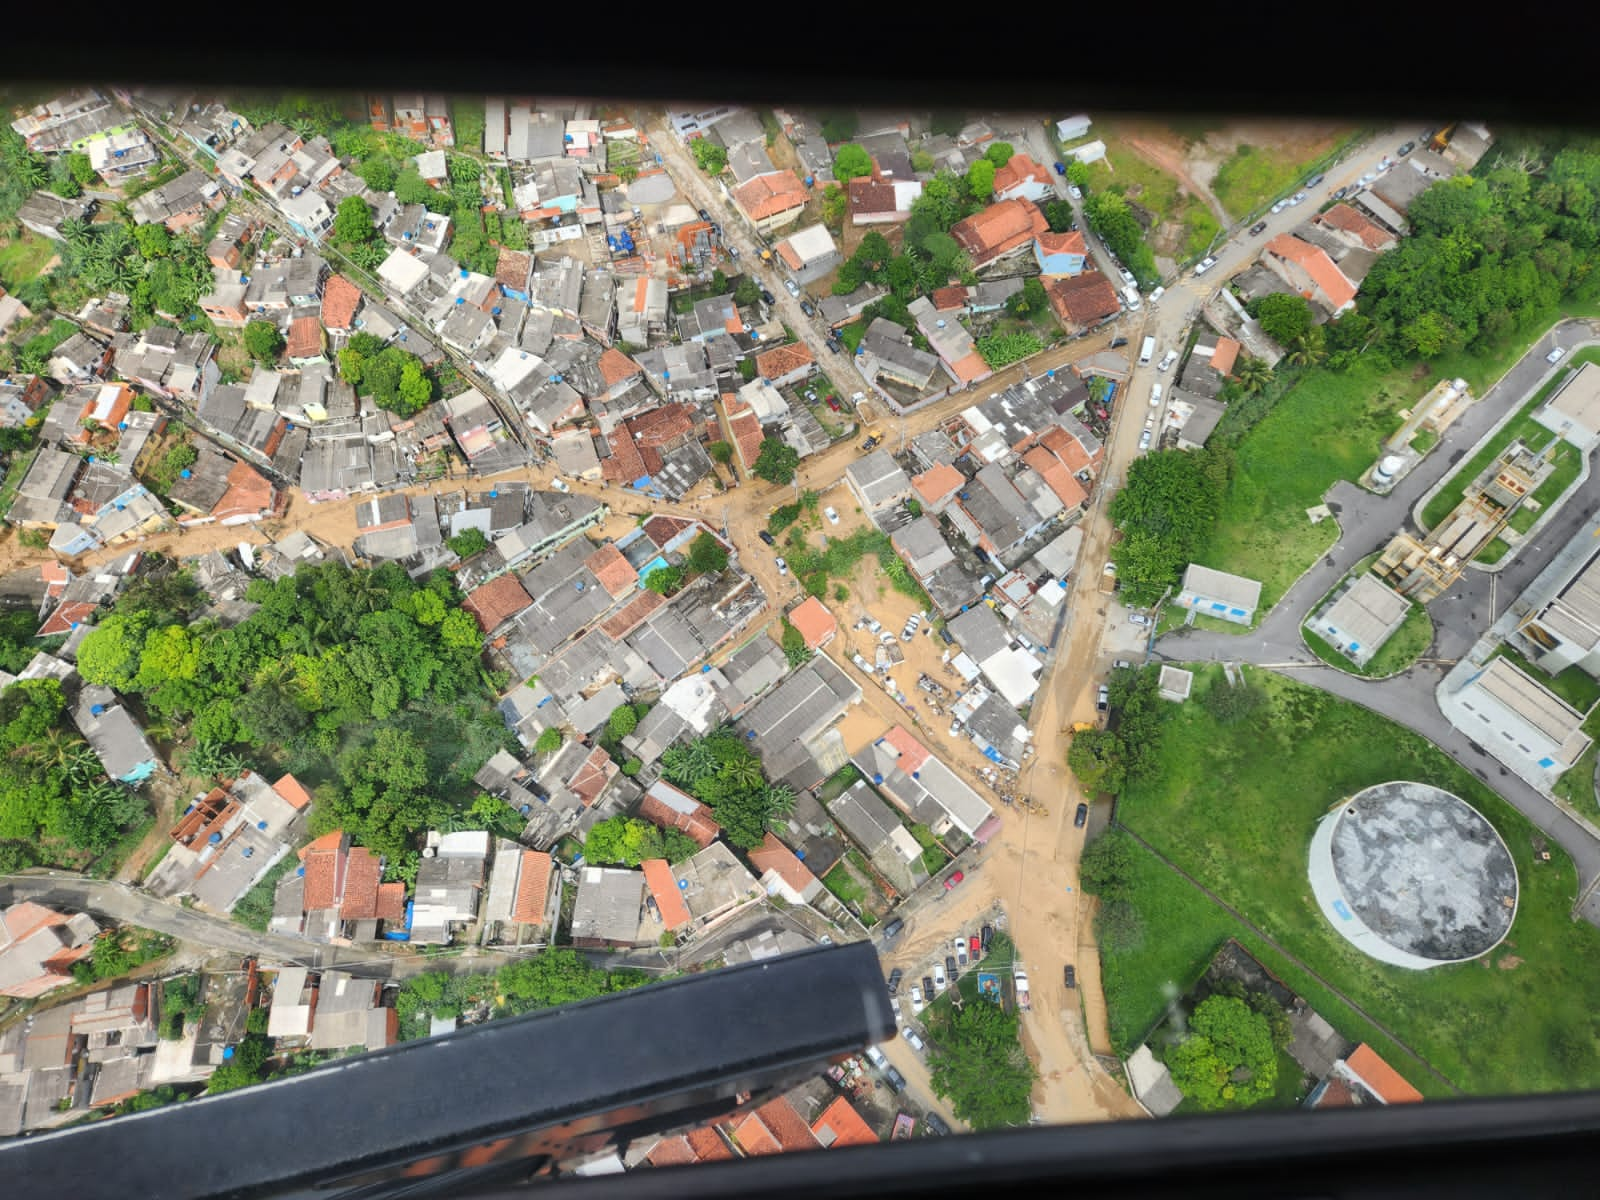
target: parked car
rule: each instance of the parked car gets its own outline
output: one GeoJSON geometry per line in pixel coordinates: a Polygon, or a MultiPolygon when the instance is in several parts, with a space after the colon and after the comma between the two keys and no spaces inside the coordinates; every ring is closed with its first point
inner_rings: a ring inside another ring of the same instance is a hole
{"type": "Polygon", "coordinates": [[[804,390],[803,394],[806,399],[811,402],[815,402],[818,398],[815,389],[808,388],[804,390]]]}
{"type": "Polygon", "coordinates": [[[1127,337],[1116,337],[1110,344],[1111,349],[1121,348],[1129,344],[1127,337]]]}
{"type": "Polygon", "coordinates": [[[904,1078],[894,1067],[887,1067],[884,1072],[885,1081],[896,1094],[903,1092],[907,1086],[904,1078]]]}
{"type": "Polygon", "coordinates": [[[1130,285],[1136,284],[1136,280],[1132,273],[1124,267],[1119,266],[1119,273],[1125,284],[1130,285]]]}
{"type": "Polygon", "coordinates": [[[1415,149],[1415,143],[1411,141],[1407,141],[1398,148],[1397,153],[1398,157],[1405,157],[1415,149]]]}
{"type": "Polygon", "coordinates": [[[1165,372],[1169,370],[1177,360],[1179,353],[1176,349],[1169,349],[1163,357],[1157,368],[1159,372],[1165,372]]]}
{"type": "Polygon", "coordinates": [[[800,307],[804,315],[811,317],[815,315],[815,309],[808,300],[801,300],[800,307]]]}
{"type": "Polygon", "coordinates": [[[698,215],[701,220],[709,223],[711,222],[711,218],[707,210],[701,207],[698,211],[698,215]]]}
{"type": "Polygon", "coordinates": [[[985,924],[980,931],[982,949],[987,953],[993,936],[993,930],[992,926],[985,924]]]}
{"type": "Polygon", "coordinates": [[[1073,964],[1066,964],[1064,968],[1064,978],[1065,986],[1070,989],[1075,989],[1076,985],[1075,968],[1073,964]]]}
{"type": "Polygon", "coordinates": [[[924,1127],[938,1136],[949,1136],[951,1131],[949,1127],[938,1114],[930,1111],[924,1115],[924,1127]]]}
{"type": "Polygon", "coordinates": [[[920,1014],[925,1005],[924,996],[922,989],[920,985],[913,985],[910,992],[912,1005],[913,1014],[920,1014]]]}
{"type": "Polygon", "coordinates": [[[897,993],[899,985],[903,977],[903,970],[900,968],[896,968],[891,971],[887,981],[887,987],[890,995],[893,996],[897,993]]]}
{"type": "Polygon", "coordinates": [[[1104,712],[1109,710],[1109,690],[1107,685],[1101,684],[1098,688],[1096,702],[1097,711],[1104,712]]]}
{"type": "Polygon", "coordinates": [[[775,297],[770,291],[763,287],[761,290],[761,296],[764,302],[769,306],[776,303],[775,297]]]}
{"type": "Polygon", "coordinates": [[[925,975],[922,980],[922,989],[927,1002],[931,1003],[936,993],[933,977],[930,975],[925,975]]]}
{"type": "Polygon", "coordinates": [[[1263,220],[1251,227],[1249,231],[1250,235],[1257,236],[1264,232],[1267,226],[1267,222],[1263,220]]]}
{"type": "Polygon", "coordinates": [[[786,575],[788,570],[786,560],[780,556],[775,561],[780,575],[786,575]]]}
{"type": "Polygon", "coordinates": [[[1290,206],[1297,206],[1302,203],[1307,199],[1307,193],[1304,191],[1299,191],[1289,201],[1290,206]]]}
{"type": "Polygon", "coordinates": [[[1152,439],[1152,431],[1149,427],[1141,432],[1138,449],[1142,451],[1149,449],[1152,439]]]}
{"type": "Polygon", "coordinates": [[[786,279],[784,282],[786,289],[791,296],[798,297],[800,293],[798,287],[793,280],[786,279]]]}
{"type": "Polygon", "coordinates": [[[758,531],[758,536],[763,542],[769,546],[775,546],[776,540],[772,534],[765,530],[758,531]]]}
{"type": "Polygon", "coordinates": [[[949,978],[952,982],[956,979],[958,974],[956,957],[948,954],[945,958],[945,969],[949,978]]]}
{"type": "Polygon", "coordinates": [[[954,939],[954,944],[956,952],[956,960],[957,964],[963,966],[968,965],[969,960],[966,940],[964,936],[959,936],[954,939]]]}
{"type": "Polygon", "coordinates": [[[569,494],[571,489],[569,485],[563,480],[558,477],[552,479],[552,487],[558,492],[564,494],[569,494]]]}
{"type": "Polygon", "coordinates": [[[902,1011],[901,1002],[898,997],[891,997],[891,1007],[897,1022],[902,1019],[902,1011]]]}
{"type": "Polygon", "coordinates": [[[725,247],[729,257],[736,260],[739,256],[739,252],[737,248],[731,245],[725,247]]]}
{"type": "MultiPolygon", "coordinates": [[[[886,941],[892,940],[902,932],[904,925],[904,921],[897,917],[888,922],[885,926],[883,932],[883,936],[886,941]]],[[[898,969],[894,973],[897,977],[900,973],[898,969]]]]}
{"type": "Polygon", "coordinates": [[[1288,207],[1288,202],[1286,198],[1273,204],[1269,212],[1275,215],[1281,212],[1288,207]]]}
{"type": "Polygon", "coordinates": [[[865,1054],[869,1061],[874,1066],[882,1070],[888,1067],[887,1059],[877,1045],[866,1047],[865,1054]]]}
{"type": "Polygon", "coordinates": [[[877,437],[869,437],[861,445],[862,452],[869,452],[877,447],[879,440],[877,437]]]}
{"type": "Polygon", "coordinates": [[[1565,348],[1557,347],[1546,355],[1546,361],[1553,364],[1559,361],[1565,355],[1565,348]]]}
{"type": "Polygon", "coordinates": [[[1216,265],[1216,258],[1212,256],[1207,256],[1196,266],[1195,271],[1196,276],[1202,275],[1216,265]]]}
{"type": "Polygon", "coordinates": [[[1054,169],[1058,176],[1065,176],[1066,172],[1066,165],[1062,162],[1058,161],[1054,163],[1054,169]]]}
{"type": "Polygon", "coordinates": [[[1080,803],[1077,807],[1074,819],[1074,826],[1081,829],[1086,823],[1089,809],[1087,803],[1080,803]]]}
{"type": "Polygon", "coordinates": [[[943,965],[935,965],[933,978],[935,994],[941,994],[947,988],[948,978],[945,969],[943,965]]]}
{"type": "Polygon", "coordinates": [[[946,879],[944,886],[947,891],[952,889],[964,881],[964,872],[958,870],[946,879]]]}
{"type": "Polygon", "coordinates": [[[902,1035],[905,1041],[915,1050],[921,1053],[925,1048],[925,1044],[922,1038],[911,1027],[907,1026],[902,1029],[902,1035]]]}
{"type": "Polygon", "coordinates": [[[1129,622],[1135,625],[1148,627],[1153,624],[1152,619],[1148,616],[1144,614],[1135,612],[1129,615],[1129,622]]]}
{"type": "Polygon", "coordinates": [[[1332,194],[1333,200],[1339,200],[1344,198],[1352,192],[1353,188],[1351,185],[1345,185],[1335,190],[1332,194]]]}
{"type": "Polygon", "coordinates": [[[945,628],[938,628],[938,633],[941,638],[947,645],[954,644],[954,639],[952,634],[945,628]]]}
{"type": "Polygon", "coordinates": [[[1305,181],[1304,186],[1307,190],[1314,188],[1322,183],[1325,177],[1324,173],[1318,172],[1305,181]]]}
{"type": "Polygon", "coordinates": [[[1068,188],[1070,199],[1081,201],[1083,197],[1080,189],[1077,186],[1073,185],[1068,188]]]}
{"type": "Polygon", "coordinates": [[[824,514],[830,524],[837,525],[839,522],[839,516],[836,510],[831,506],[824,508],[824,514]]]}
{"type": "Polygon", "coordinates": [[[972,934],[969,940],[969,952],[972,959],[976,960],[982,954],[982,942],[979,934],[972,934]]]}
{"type": "MultiPolygon", "coordinates": [[[[842,412],[842,408],[836,396],[829,395],[826,399],[827,406],[834,412],[842,412]]],[[[836,345],[833,352],[838,353],[836,345]]]]}
{"type": "Polygon", "coordinates": [[[1118,659],[1113,662],[1113,669],[1131,669],[1133,665],[1129,660],[1123,659],[1118,659]]]}
{"type": "Polygon", "coordinates": [[[1376,180],[1379,172],[1374,171],[1363,174],[1358,181],[1361,186],[1369,185],[1376,180]]]}

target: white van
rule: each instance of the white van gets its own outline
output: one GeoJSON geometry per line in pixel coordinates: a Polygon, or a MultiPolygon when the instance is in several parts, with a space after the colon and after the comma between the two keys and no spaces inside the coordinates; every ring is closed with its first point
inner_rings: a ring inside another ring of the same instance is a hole
{"type": "Polygon", "coordinates": [[[1156,340],[1154,336],[1147,336],[1143,340],[1138,361],[1139,366],[1149,365],[1154,355],[1156,347],[1156,340]]]}
{"type": "Polygon", "coordinates": [[[1160,382],[1152,385],[1150,400],[1150,406],[1157,409],[1161,404],[1163,388],[1160,382]]]}
{"type": "Polygon", "coordinates": [[[1141,311],[1142,303],[1138,287],[1131,282],[1122,288],[1122,294],[1127,310],[1133,312],[1141,311]]]}

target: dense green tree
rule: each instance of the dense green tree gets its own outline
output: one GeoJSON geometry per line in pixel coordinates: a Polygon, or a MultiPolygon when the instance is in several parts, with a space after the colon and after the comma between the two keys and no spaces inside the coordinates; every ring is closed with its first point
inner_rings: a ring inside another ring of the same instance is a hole
{"type": "Polygon", "coordinates": [[[995,164],[986,158],[975,160],[967,170],[966,180],[969,191],[974,197],[986,198],[992,195],[994,187],[995,164]]]}
{"type": "Polygon", "coordinates": [[[849,204],[849,197],[846,189],[835,182],[826,186],[822,191],[822,212],[824,223],[836,231],[842,229],[843,223],[849,204]]]}
{"type": "Polygon", "coordinates": [[[534,748],[535,752],[544,755],[552,754],[559,749],[563,741],[563,736],[560,730],[556,728],[549,728],[542,732],[536,742],[534,748]]]}
{"type": "Polygon", "coordinates": [[[846,143],[837,149],[833,165],[833,176],[842,183],[854,178],[872,175],[873,162],[869,153],[862,147],[853,143],[846,143]]]}
{"type": "Polygon", "coordinates": [[[837,111],[821,114],[821,129],[824,140],[831,144],[847,141],[854,136],[859,127],[859,117],[855,112],[837,111]]]}
{"type": "Polygon", "coordinates": [[[243,336],[245,347],[252,357],[259,361],[268,362],[275,360],[285,347],[285,339],[276,324],[267,320],[250,320],[244,327],[243,336]]]}
{"type": "Polygon", "coordinates": [[[140,669],[140,659],[148,627],[139,617],[113,615],[102,620],[78,647],[77,670],[87,682],[107,686],[119,691],[131,690],[140,669]]]}
{"type": "Polygon", "coordinates": [[[934,1091],[949,1100],[956,1116],[979,1131],[1027,1122],[1031,1114],[1030,1096],[1037,1074],[1019,1042],[1019,1021],[1016,1013],[1008,1013],[999,1005],[978,1000],[956,1007],[943,1004],[931,1010],[926,1022],[929,1037],[928,1066],[934,1091]]]}
{"type": "Polygon", "coordinates": [[[367,159],[356,168],[356,172],[374,192],[385,193],[394,189],[397,181],[398,169],[395,161],[383,155],[376,155],[367,159]]]}
{"type": "Polygon", "coordinates": [[[751,472],[763,480],[782,486],[792,482],[799,463],[799,455],[796,450],[780,440],[769,437],[763,440],[755,463],[751,472]]]}
{"type": "Polygon", "coordinates": [[[1246,308],[1257,320],[1264,332],[1280,344],[1289,344],[1306,333],[1312,326],[1312,314],[1309,302],[1297,294],[1281,293],[1270,293],[1251,302],[1246,308]]]}
{"type": "Polygon", "coordinates": [[[419,412],[432,401],[432,383],[424,373],[420,360],[414,358],[403,366],[397,388],[394,406],[391,410],[402,416],[409,416],[419,412]]]}
{"type": "Polygon", "coordinates": [[[172,241],[170,233],[163,224],[141,224],[134,227],[132,231],[140,254],[147,259],[154,259],[166,256],[170,252],[172,241]]]}
{"type": "Polygon", "coordinates": [[[370,243],[378,235],[373,223],[371,210],[365,199],[358,195],[347,197],[341,201],[336,212],[333,230],[334,239],[339,245],[352,246],[370,243]]]}
{"type": "Polygon", "coordinates": [[[1277,1059],[1270,1022],[1241,999],[1215,994],[1196,1006],[1186,1038],[1168,1053],[1168,1065],[1177,1088],[1201,1109],[1210,1110],[1248,1106],[1272,1096],[1276,1083],[1277,1059]]]}
{"type": "Polygon", "coordinates": [[[682,567],[672,566],[662,566],[652,571],[645,577],[644,584],[647,590],[663,596],[673,595],[680,589],[684,581],[684,572],[682,567]]]}
{"type": "Polygon", "coordinates": [[[1115,795],[1121,792],[1124,780],[1123,748],[1121,739],[1113,732],[1106,730],[1083,730],[1074,734],[1066,761],[1086,793],[1091,795],[1102,792],[1115,795]]]}
{"type": "Polygon", "coordinates": [[[632,705],[624,704],[617,707],[610,715],[607,728],[611,738],[619,742],[634,731],[638,723],[638,717],[632,705]]]}
{"type": "Polygon", "coordinates": [[[1017,317],[1036,317],[1049,312],[1049,302],[1044,286],[1037,276],[1027,278],[1022,289],[1007,299],[1006,308],[1008,314],[1017,317]]]}
{"type": "Polygon", "coordinates": [[[1066,165],[1066,176],[1070,184],[1077,187],[1081,190],[1088,188],[1091,177],[1091,171],[1088,165],[1076,159],[1071,159],[1066,165]]]}
{"type": "Polygon", "coordinates": [[[702,532],[690,543],[686,561],[690,570],[696,573],[706,573],[719,572],[726,569],[729,559],[728,549],[716,538],[708,532],[702,532]]]}
{"type": "Polygon", "coordinates": [[[402,204],[423,204],[433,209],[432,201],[439,195],[420,175],[414,167],[406,166],[399,171],[392,186],[397,201],[402,204]]]}
{"type": "Polygon", "coordinates": [[[731,464],[733,459],[733,446],[726,441],[718,440],[710,443],[707,448],[710,457],[716,462],[725,466],[731,464]]]}
{"type": "Polygon", "coordinates": [[[645,860],[665,858],[672,863],[681,862],[698,852],[699,846],[690,838],[676,829],[663,829],[649,822],[618,815],[593,826],[584,842],[584,857],[587,862],[601,864],[620,864],[633,869],[645,860]]]}
{"type": "Polygon", "coordinates": [[[1087,891],[1099,897],[1103,902],[1128,899],[1133,887],[1134,856],[1138,852],[1128,834],[1118,827],[1113,827],[1087,844],[1081,857],[1079,867],[1080,884],[1087,891]]]}
{"type": "Polygon", "coordinates": [[[753,276],[745,275],[741,279],[734,291],[735,303],[741,307],[748,307],[757,303],[760,299],[760,286],[753,276]]]}
{"type": "Polygon", "coordinates": [[[81,185],[86,188],[93,186],[99,182],[99,178],[90,158],[87,154],[73,152],[65,156],[69,173],[81,185]]]}
{"type": "Polygon", "coordinates": [[[698,167],[707,174],[714,177],[721,174],[727,167],[727,153],[726,149],[704,138],[697,138],[690,143],[691,152],[698,167]]]}
{"type": "Polygon", "coordinates": [[[1231,470],[1231,460],[1221,451],[1162,451],[1135,459],[1129,466],[1126,485],[1116,494],[1111,507],[1111,518],[1124,535],[1115,552],[1124,601],[1137,607],[1153,604],[1176,583],[1182,571],[1207,544],[1231,470]]]}
{"type": "Polygon", "coordinates": [[[804,635],[785,618],[781,627],[781,645],[790,667],[799,667],[812,658],[814,653],[806,646],[804,635]]]}
{"type": "Polygon", "coordinates": [[[985,158],[997,168],[1005,166],[1015,154],[1014,146],[1010,143],[997,140],[985,149],[985,158]]]}
{"type": "Polygon", "coordinates": [[[479,529],[470,527],[446,540],[450,549],[462,559],[466,559],[489,548],[490,542],[488,537],[479,529]]]}

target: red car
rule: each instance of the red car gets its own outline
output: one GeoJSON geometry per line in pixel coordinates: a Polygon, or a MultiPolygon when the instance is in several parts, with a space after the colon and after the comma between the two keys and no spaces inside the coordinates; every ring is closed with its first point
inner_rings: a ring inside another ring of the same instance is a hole
{"type": "Polygon", "coordinates": [[[971,935],[969,943],[970,956],[974,959],[981,957],[981,938],[977,935],[971,935]]]}
{"type": "Polygon", "coordinates": [[[946,890],[950,890],[960,884],[964,879],[964,872],[958,870],[951,875],[945,882],[944,886],[946,890]]]}
{"type": "Polygon", "coordinates": [[[832,411],[838,412],[842,411],[841,405],[835,396],[830,395],[826,399],[826,403],[832,411]]]}

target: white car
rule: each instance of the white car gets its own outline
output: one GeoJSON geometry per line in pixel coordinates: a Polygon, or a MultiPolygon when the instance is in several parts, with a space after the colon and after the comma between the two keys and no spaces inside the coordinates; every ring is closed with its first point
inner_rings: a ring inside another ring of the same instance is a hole
{"type": "Polygon", "coordinates": [[[1159,286],[1150,293],[1148,300],[1153,305],[1161,299],[1165,292],[1164,287],[1159,286]]]}
{"type": "Polygon", "coordinates": [[[1195,275],[1199,276],[1204,274],[1217,264],[1214,256],[1207,256],[1195,267],[1195,275]]]}
{"type": "Polygon", "coordinates": [[[867,1047],[865,1053],[867,1058],[873,1065],[881,1070],[887,1067],[888,1063],[886,1057],[876,1045],[867,1047]]]}
{"type": "Polygon", "coordinates": [[[897,1020],[902,1019],[902,1012],[900,999],[897,997],[891,997],[891,1008],[897,1020]]]}
{"type": "MultiPolygon", "coordinates": [[[[1271,207],[1270,212],[1275,215],[1283,211],[1289,204],[1288,200],[1284,199],[1277,202],[1271,207]]],[[[1370,178],[1362,180],[1363,183],[1370,182],[1370,178]]]]}
{"type": "Polygon", "coordinates": [[[1159,408],[1162,402],[1163,390],[1161,383],[1157,383],[1152,385],[1150,397],[1150,408],[1159,408]]]}
{"type": "Polygon", "coordinates": [[[1289,201],[1290,206],[1297,206],[1307,199],[1307,193],[1303,191],[1295,194],[1289,201]]]}
{"type": "Polygon", "coordinates": [[[788,571],[786,560],[782,557],[778,557],[775,561],[780,575],[786,575],[788,571]]]}
{"type": "Polygon", "coordinates": [[[1148,449],[1152,440],[1152,429],[1146,428],[1141,434],[1138,447],[1140,451],[1144,451],[1148,449]]]}
{"type": "Polygon", "coordinates": [[[798,297],[800,293],[798,287],[793,280],[785,280],[785,287],[791,296],[798,297]]]}
{"type": "Polygon", "coordinates": [[[1083,200],[1081,189],[1074,185],[1069,185],[1068,192],[1072,200],[1083,200]]]}
{"type": "Polygon", "coordinates": [[[1147,627],[1153,624],[1152,619],[1148,616],[1144,614],[1135,612],[1129,614],[1129,622],[1134,625],[1147,627]]]}
{"type": "Polygon", "coordinates": [[[1136,283],[1135,277],[1127,268],[1119,266],[1119,272],[1125,284],[1132,285],[1136,283]]]}
{"type": "Polygon", "coordinates": [[[838,525],[839,521],[839,516],[836,510],[831,506],[824,508],[824,514],[830,524],[838,525]]]}
{"type": "Polygon", "coordinates": [[[902,1035],[905,1041],[916,1051],[921,1052],[925,1049],[925,1044],[922,1038],[909,1025],[902,1028],[902,1035]]]}
{"type": "Polygon", "coordinates": [[[1546,355],[1546,361],[1553,364],[1559,361],[1565,355],[1565,348],[1557,347],[1546,355]]]}
{"type": "Polygon", "coordinates": [[[1178,351],[1174,349],[1169,349],[1158,365],[1158,371],[1163,373],[1169,370],[1174,364],[1179,356],[1178,351]]]}
{"type": "Polygon", "coordinates": [[[1360,186],[1364,186],[1369,185],[1377,179],[1379,172],[1373,171],[1362,175],[1358,181],[1360,186]]]}
{"type": "Polygon", "coordinates": [[[958,965],[965,966],[969,961],[968,954],[967,938],[958,936],[954,941],[954,945],[958,965]]]}
{"type": "Polygon", "coordinates": [[[925,1003],[920,985],[913,985],[911,988],[911,998],[913,1015],[918,1014],[925,1008],[925,1003]]]}
{"type": "Polygon", "coordinates": [[[944,966],[939,964],[934,967],[934,974],[935,994],[941,994],[947,988],[947,981],[944,966]]]}
{"type": "Polygon", "coordinates": [[[565,494],[570,493],[570,486],[563,480],[558,477],[552,479],[551,485],[557,492],[565,494]]]}

